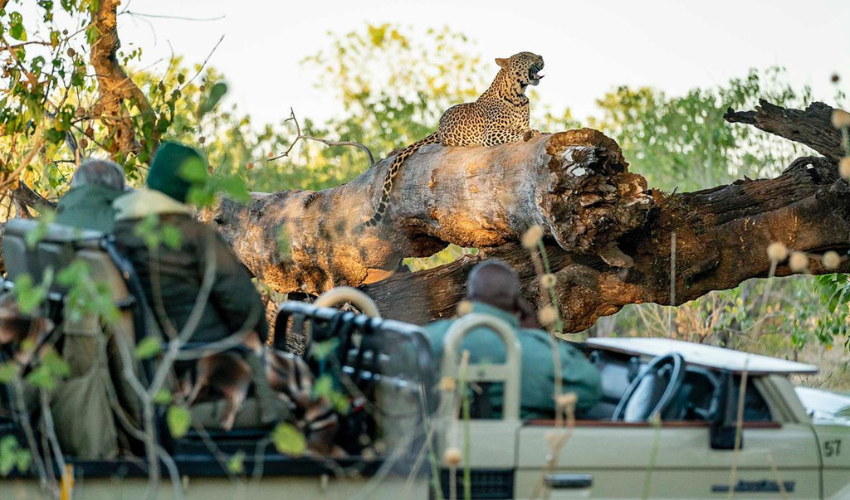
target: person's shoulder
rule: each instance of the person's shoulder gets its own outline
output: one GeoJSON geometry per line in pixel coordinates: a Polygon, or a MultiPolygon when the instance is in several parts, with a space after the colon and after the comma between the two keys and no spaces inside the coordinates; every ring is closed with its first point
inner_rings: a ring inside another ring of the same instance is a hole
{"type": "Polygon", "coordinates": [[[426,337],[430,342],[439,341],[444,337],[454,321],[453,319],[440,319],[442,320],[437,320],[422,326],[421,328],[426,337]]]}
{"type": "Polygon", "coordinates": [[[519,328],[515,331],[518,337],[532,340],[541,341],[548,343],[549,341],[550,334],[543,330],[531,328],[519,328]]]}
{"type": "Polygon", "coordinates": [[[450,326],[454,321],[453,319],[440,319],[424,325],[421,327],[426,333],[433,332],[443,332],[447,331],[450,326]]]}

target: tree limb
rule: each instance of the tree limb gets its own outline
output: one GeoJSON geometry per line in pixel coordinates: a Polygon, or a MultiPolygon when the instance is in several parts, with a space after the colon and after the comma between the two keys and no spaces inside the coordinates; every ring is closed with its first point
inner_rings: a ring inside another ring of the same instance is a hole
{"type": "Polygon", "coordinates": [[[620,236],[644,224],[653,200],[645,192],[645,179],[628,171],[617,144],[595,130],[584,129],[537,137],[529,141],[491,147],[448,148],[437,145],[427,147],[406,161],[395,184],[388,223],[376,228],[362,229],[361,224],[370,217],[392,158],[385,159],[348,184],[319,192],[291,191],[259,196],[246,208],[225,199],[217,209],[202,216],[215,221],[250,270],[275,291],[319,293],[338,285],[360,286],[390,276],[404,257],[430,255],[451,243],[478,248],[498,246],[518,239],[531,225],[540,225],[562,248],[579,255],[603,253],[613,247],[620,236]]]}
{"type": "Polygon", "coordinates": [[[267,163],[285,157],[287,157],[298,141],[302,139],[311,141],[320,142],[328,146],[354,146],[364,151],[368,158],[370,166],[373,166],[375,163],[373,155],[370,149],[364,145],[360,143],[352,141],[331,141],[324,139],[303,135],[299,124],[292,108],[290,108],[291,114],[284,122],[293,121],[296,127],[296,137],[287,149],[281,154],[268,158],[267,163]]]}
{"type": "Polygon", "coordinates": [[[730,107],[724,115],[724,119],[730,123],[740,123],[752,125],[759,129],[808,146],[829,159],[837,161],[844,155],[839,130],[831,126],[831,116],[833,108],[821,102],[812,103],[805,110],[787,109],[770,103],[761,99],[755,111],[736,112],[730,107]]]}
{"type": "Polygon", "coordinates": [[[154,151],[159,144],[159,134],[156,127],[156,115],[145,95],[127,74],[118,62],[117,53],[120,46],[117,29],[116,11],[121,0],[101,0],[97,9],[92,15],[92,24],[99,34],[91,44],[90,62],[95,70],[98,82],[99,100],[94,111],[94,115],[103,115],[102,123],[108,128],[110,138],[114,141],[110,149],[112,155],[132,153],[138,154],[143,150],[154,151]],[[149,144],[141,144],[136,135],[133,120],[125,107],[135,106],[139,109],[142,122],[142,129],[149,133],[149,144]]]}
{"type": "MultiPolygon", "coordinates": [[[[386,317],[420,323],[452,315],[464,294],[466,275],[478,261],[498,256],[518,268],[526,297],[537,300],[537,277],[527,251],[517,243],[522,233],[532,223],[545,228],[547,253],[558,282],[556,288],[566,331],[580,331],[631,303],[681,304],[715,290],[729,289],[748,279],[767,276],[771,265],[765,248],[774,241],[810,255],[808,271],[814,275],[837,271],[824,268],[819,255],[831,249],[843,254],[838,272],[850,272],[850,186],[838,176],[835,159],[841,155],[840,141],[830,122],[831,108],[818,102],[804,111],[783,109],[762,101],[756,112],[727,113],[727,121],[749,124],[807,145],[827,156],[798,158],[776,179],[744,181],[691,193],[644,192],[644,179],[629,172],[616,144],[596,131],[583,129],[490,148],[459,148],[427,147],[407,160],[395,185],[389,222],[376,233],[358,233],[352,230],[371,210],[390,157],[347,185],[319,192],[283,192],[258,196],[247,208],[227,201],[202,217],[214,220],[251,271],[277,291],[317,293],[340,284],[360,286],[375,299],[386,317]],[[482,249],[479,253],[427,271],[392,274],[402,257],[430,255],[450,243],[482,249]],[[635,261],[631,268],[614,267],[601,258],[611,248],[622,250],[635,261]],[[676,232],[675,298],[670,291],[671,242],[676,232]],[[278,250],[277,228],[284,227],[288,235],[283,254],[278,250]]],[[[784,261],[777,264],[777,277],[793,273],[784,261]]]]}
{"type": "MultiPolygon", "coordinates": [[[[738,182],[734,184],[697,192],[672,195],[654,193],[657,209],[648,225],[622,239],[621,248],[635,259],[635,266],[627,275],[596,258],[576,258],[551,243],[547,244],[547,251],[558,281],[557,289],[566,331],[581,331],[591,326],[600,317],[615,313],[625,305],[635,303],[681,304],[715,290],[733,288],[749,278],[767,277],[770,266],[766,249],[771,242],[780,241],[792,249],[809,252],[811,257],[809,271],[813,274],[836,272],[824,268],[818,257],[824,252],[832,249],[844,254],[850,247],[850,191],[846,182],[838,179],[835,165],[822,158],[802,158],[777,179],[738,182]],[[677,243],[677,268],[675,301],[670,298],[670,241],[675,230],[677,243]]],[[[411,274],[401,274],[365,287],[386,317],[420,323],[453,315],[457,303],[464,297],[466,275],[477,262],[492,257],[500,258],[515,266],[521,278],[525,295],[534,301],[537,297],[537,278],[527,251],[514,242],[501,247],[462,258],[448,265],[411,274]]],[[[793,273],[784,261],[777,267],[776,276],[786,276],[793,273]]],[[[839,269],[843,272],[850,270],[850,264],[845,256],[839,269]]]]}

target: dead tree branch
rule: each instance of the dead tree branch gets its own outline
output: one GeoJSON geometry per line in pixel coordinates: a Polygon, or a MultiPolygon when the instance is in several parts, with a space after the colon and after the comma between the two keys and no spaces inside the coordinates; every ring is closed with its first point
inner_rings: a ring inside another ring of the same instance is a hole
{"type": "Polygon", "coordinates": [[[291,151],[299,140],[308,140],[322,143],[328,146],[354,146],[364,151],[368,158],[370,166],[374,166],[375,163],[373,155],[370,149],[364,145],[360,143],[352,141],[331,141],[324,139],[303,135],[299,124],[292,108],[290,108],[291,114],[284,122],[293,121],[296,128],[296,137],[287,149],[281,154],[268,158],[267,163],[288,156],[291,151]]]}
{"type": "MultiPolygon", "coordinates": [[[[691,193],[644,192],[644,179],[628,171],[615,143],[594,130],[571,131],[491,148],[460,148],[426,147],[407,161],[396,183],[389,222],[374,233],[357,233],[352,230],[371,209],[389,160],[382,161],[349,184],[320,192],[281,192],[258,197],[247,207],[226,201],[203,217],[214,220],[249,269],[277,291],[317,293],[340,284],[360,286],[372,296],[387,317],[420,323],[454,314],[470,268],[487,257],[502,258],[518,268],[527,298],[537,300],[537,276],[527,252],[517,242],[524,229],[535,223],[544,228],[551,266],[557,277],[557,292],[566,331],[578,331],[632,303],[680,304],[715,290],[729,289],[748,279],[767,276],[770,266],[765,248],[775,240],[810,255],[809,272],[816,275],[835,271],[824,268],[819,256],[831,249],[843,255],[850,249],[850,186],[838,176],[835,159],[841,155],[840,139],[830,122],[831,107],[818,103],[803,111],[781,109],[763,101],[756,112],[728,112],[727,121],[745,123],[807,145],[826,156],[798,158],[778,178],[739,182],[691,193]],[[449,243],[480,248],[481,252],[440,267],[415,273],[394,273],[402,257],[430,255],[449,243]],[[610,248],[621,250],[635,261],[627,270],[602,259],[610,248]],[[670,295],[671,240],[676,233],[675,298],[670,295]],[[282,245],[278,229],[285,228],[282,245]]],[[[793,273],[784,261],[775,270],[778,277],[793,273]]],[[[838,271],[850,271],[846,255],[838,271]]]]}
{"type": "Polygon", "coordinates": [[[644,225],[653,201],[645,192],[645,179],[628,171],[617,144],[597,131],[584,129],[540,136],[529,141],[492,147],[447,148],[437,145],[426,147],[407,161],[396,182],[389,221],[377,229],[357,229],[371,215],[391,158],[385,159],[348,184],[319,192],[289,191],[259,197],[246,207],[225,200],[217,210],[206,213],[205,218],[215,220],[247,266],[277,292],[304,291],[315,294],[339,285],[357,286],[386,278],[396,270],[404,257],[430,255],[451,243],[467,247],[487,248],[515,241],[532,225],[540,225],[562,248],[579,255],[608,255],[620,236],[644,225]]]}

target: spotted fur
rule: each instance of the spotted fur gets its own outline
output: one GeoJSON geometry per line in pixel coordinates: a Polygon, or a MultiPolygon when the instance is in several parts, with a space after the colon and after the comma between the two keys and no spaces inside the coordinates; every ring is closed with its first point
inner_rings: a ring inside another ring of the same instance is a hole
{"type": "Polygon", "coordinates": [[[448,109],[440,119],[438,130],[425,138],[402,149],[395,157],[387,173],[380,200],[375,213],[364,225],[368,227],[375,226],[385,217],[394,180],[404,162],[423,146],[438,143],[444,146],[471,146],[475,145],[492,146],[521,140],[532,131],[529,122],[529,98],[524,94],[528,85],[537,85],[542,77],[538,73],[544,66],[542,57],[529,52],[522,52],[505,59],[499,58],[495,61],[502,68],[489,88],[475,102],[456,105],[448,109]]]}

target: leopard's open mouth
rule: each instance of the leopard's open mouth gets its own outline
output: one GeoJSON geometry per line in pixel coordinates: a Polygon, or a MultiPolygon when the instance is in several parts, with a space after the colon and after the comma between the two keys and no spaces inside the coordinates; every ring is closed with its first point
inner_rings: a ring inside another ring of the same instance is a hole
{"type": "Polygon", "coordinates": [[[529,83],[532,85],[538,85],[540,81],[545,75],[540,74],[543,68],[543,63],[542,60],[539,64],[535,64],[530,67],[529,72],[529,83]]]}

